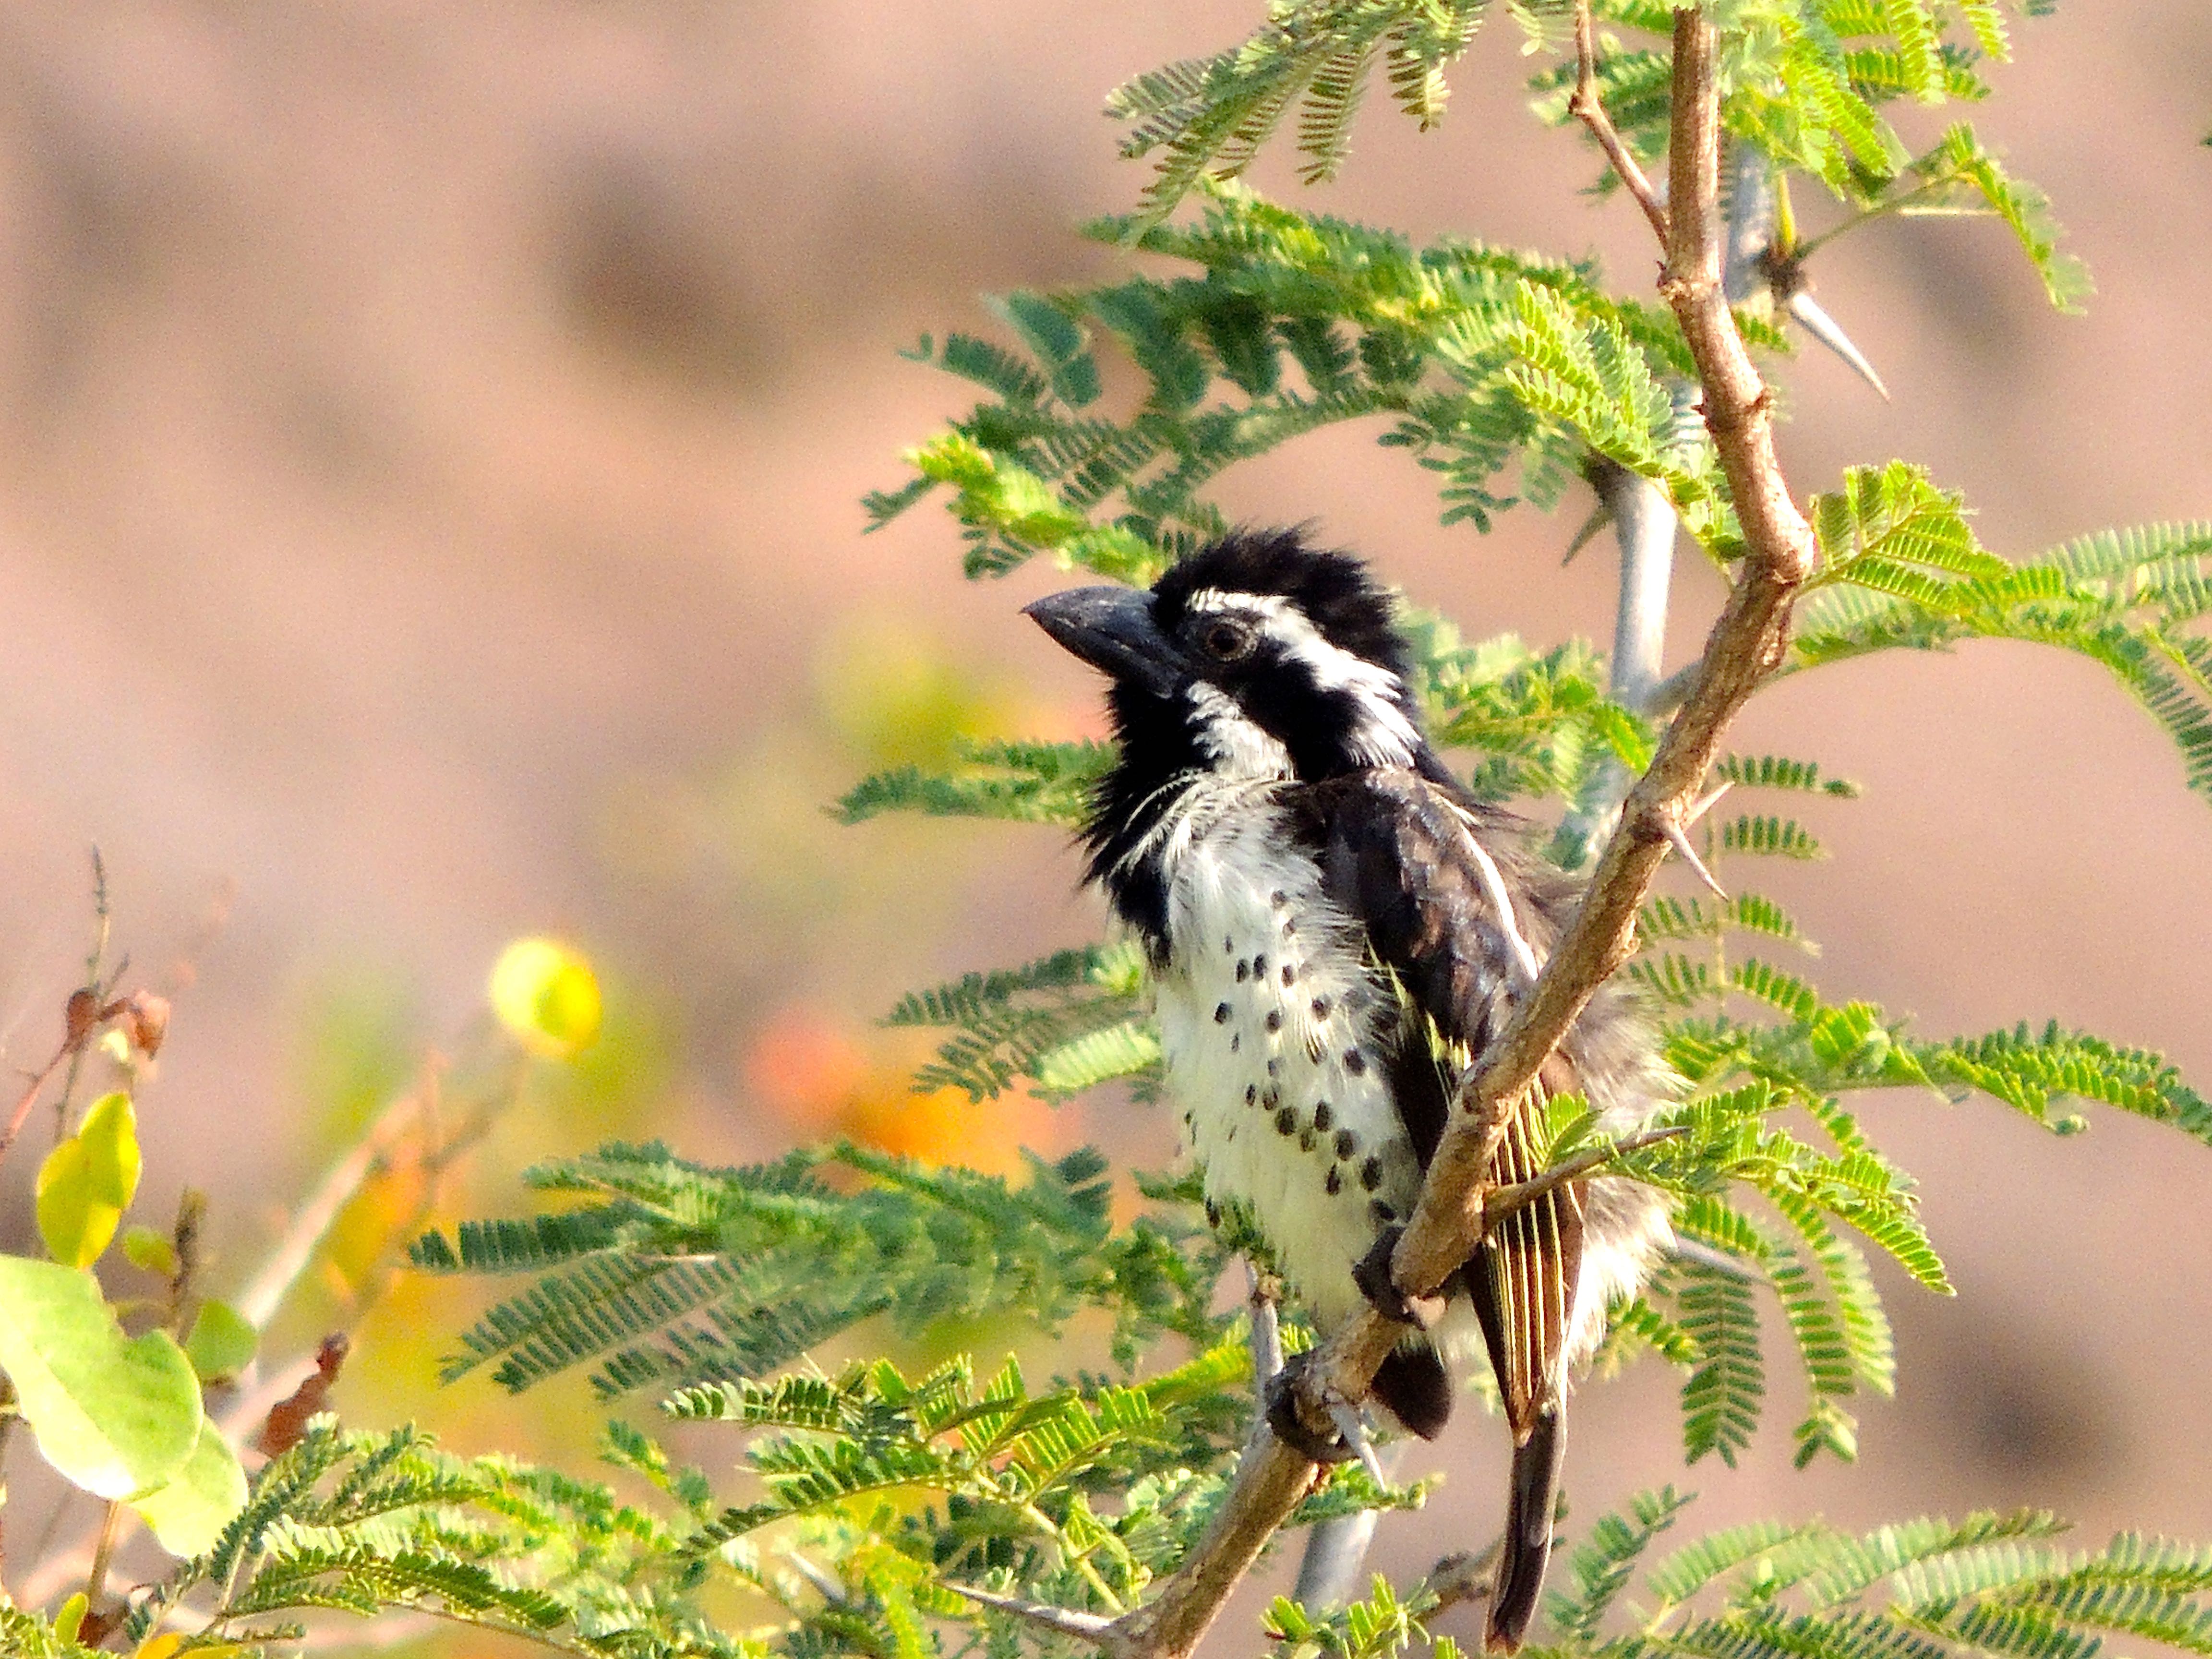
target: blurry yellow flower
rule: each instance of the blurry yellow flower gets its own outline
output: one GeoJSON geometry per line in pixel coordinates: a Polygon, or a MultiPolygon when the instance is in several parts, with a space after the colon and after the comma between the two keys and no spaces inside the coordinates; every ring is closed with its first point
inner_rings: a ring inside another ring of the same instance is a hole
{"type": "Polygon", "coordinates": [[[501,954],[492,972],[489,989],[493,1009],[501,1025],[531,1052],[550,1058],[568,1059],[589,1045],[599,1033],[602,1014],[601,992],[590,964],[580,954],[550,939],[533,937],[515,941],[501,954]]]}

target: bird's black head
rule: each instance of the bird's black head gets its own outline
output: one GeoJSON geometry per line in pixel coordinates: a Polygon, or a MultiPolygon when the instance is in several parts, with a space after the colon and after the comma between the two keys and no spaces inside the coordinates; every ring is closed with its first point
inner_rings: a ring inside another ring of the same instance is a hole
{"type": "Polygon", "coordinates": [[[1309,547],[1297,531],[1235,532],[1173,567],[1148,593],[1114,586],[1059,592],[1027,611],[1061,646],[1107,674],[1119,759],[1097,788],[1085,834],[1092,878],[1106,886],[1119,909],[1159,952],[1165,949],[1166,884],[1158,829],[1198,781],[1315,781],[1369,766],[1413,766],[1438,778],[1447,775],[1424,738],[1410,683],[1407,649],[1393,624],[1391,601],[1355,557],[1309,547]]]}
{"type": "Polygon", "coordinates": [[[1195,768],[1247,780],[1294,776],[1309,781],[1370,765],[1413,765],[1424,746],[1404,642],[1393,624],[1390,599],[1352,556],[1310,548],[1296,530],[1234,532],[1169,569],[1148,595],[1112,586],[1073,590],[1036,602],[1027,611],[1060,643],[1110,677],[1110,703],[1127,759],[1171,772],[1195,768]]]}

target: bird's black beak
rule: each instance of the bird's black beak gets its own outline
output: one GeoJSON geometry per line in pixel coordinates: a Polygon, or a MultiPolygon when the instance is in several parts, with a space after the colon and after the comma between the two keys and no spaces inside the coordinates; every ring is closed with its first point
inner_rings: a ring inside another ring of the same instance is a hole
{"type": "Polygon", "coordinates": [[[1130,683],[1159,697],[1172,696],[1185,672],[1178,652],[1154,624],[1152,597],[1146,592],[1112,585],[1065,591],[1036,601],[1024,610],[1055,641],[1068,651],[1118,681],[1130,683]]]}

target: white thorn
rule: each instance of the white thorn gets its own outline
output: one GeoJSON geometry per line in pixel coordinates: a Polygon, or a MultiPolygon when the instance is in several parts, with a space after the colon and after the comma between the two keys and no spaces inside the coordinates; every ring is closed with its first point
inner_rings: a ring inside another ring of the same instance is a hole
{"type": "Polygon", "coordinates": [[[1681,820],[1686,827],[1699,822],[1734,787],[1734,780],[1724,780],[1717,787],[1692,805],[1681,820]]]}
{"type": "Polygon", "coordinates": [[[1802,288],[1784,302],[1784,309],[1814,338],[1839,356],[1887,402],[1891,397],[1875,369],[1836,321],[1802,288]]]}
{"type": "Polygon", "coordinates": [[[1614,514],[1609,506],[1601,497],[1590,514],[1576,532],[1562,558],[1562,566],[1571,563],[1582,550],[1613,522],[1614,514]]]}
{"type": "Polygon", "coordinates": [[[844,1587],[822,1568],[796,1551],[787,1551],[785,1559],[832,1605],[842,1607],[849,1600],[844,1587]]]}
{"type": "Polygon", "coordinates": [[[1054,1632],[1102,1646],[1108,1645],[1105,1639],[1115,1621],[1104,1616],[1048,1606],[986,1590],[946,1579],[943,1586],[957,1594],[1054,1632]]]}
{"type": "Polygon", "coordinates": [[[1762,1277],[1753,1268],[1741,1260],[1698,1241],[1676,1235],[1665,1248],[1664,1254],[1675,1260],[1746,1282],[1756,1282],[1762,1277]]]}
{"type": "Polygon", "coordinates": [[[1334,1401],[1328,1407],[1330,1416],[1346,1443],[1356,1454],[1370,1475],[1378,1486],[1388,1487],[1389,1480],[1362,1422],[1358,1409],[1347,1402],[1334,1401]]]}
{"type": "Polygon", "coordinates": [[[1690,842],[1682,827],[1670,820],[1663,824],[1663,833],[1675,854],[1690,866],[1708,888],[1724,901],[1729,896],[1704,863],[1690,842]]]}

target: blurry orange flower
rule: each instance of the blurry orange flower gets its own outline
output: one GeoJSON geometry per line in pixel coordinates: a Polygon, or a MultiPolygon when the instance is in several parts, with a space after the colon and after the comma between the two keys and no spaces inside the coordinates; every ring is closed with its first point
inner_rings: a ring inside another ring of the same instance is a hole
{"type": "Polygon", "coordinates": [[[797,1139],[821,1139],[842,1135],[871,1146],[935,1164],[957,1164],[987,1172],[1008,1174],[1022,1168],[1021,1148],[1048,1149],[1066,1138],[1051,1109],[1032,1097],[1014,1093],[977,1103],[957,1088],[920,1096],[911,1091],[912,1055],[905,1044],[883,1045],[896,1052],[872,1052],[846,1028],[819,1011],[795,1006],[773,1017],[744,1057],[744,1073],[753,1096],[787,1124],[797,1139]]]}
{"type": "Polygon", "coordinates": [[[758,1035],[744,1059],[743,1073],[752,1097],[779,1115],[800,1138],[815,1138],[834,1133],[848,1102],[870,1085],[870,1060],[848,1030],[818,1011],[794,1005],[773,1016],[758,1035]]]}

